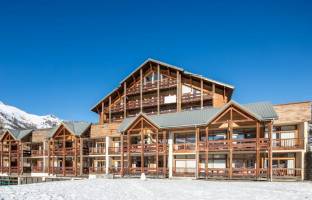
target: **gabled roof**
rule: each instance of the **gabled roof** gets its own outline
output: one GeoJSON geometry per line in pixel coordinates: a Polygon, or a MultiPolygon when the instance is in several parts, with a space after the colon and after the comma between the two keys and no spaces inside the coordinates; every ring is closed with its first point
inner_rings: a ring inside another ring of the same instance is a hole
{"type": "Polygon", "coordinates": [[[72,134],[79,137],[91,126],[91,123],[82,121],[62,121],[60,125],[53,128],[49,131],[49,137],[53,137],[54,135],[61,126],[63,126],[72,134]]]}
{"type": "MultiPolygon", "coordinates": [[[[230,106],[234,105],[238,107],[257,119],[261,121],[271,120],[272,119],[276,119],[277,115],[274,109],[272,104],[268,102],[262,102],[249,104],[241,105],[234,101],[231,101],[225,105],[221,108],[208,108],[197,110],[192,110],[165,114],[157,115],[145,116],[147,119],[155,124],[160,128],[171,128],[190,127],[207,125],[230,106]]],[[[141,116],[141,113],[139,116],[124,119],[118,128],[118,132],[123,132],[127,130],[137,118],[141,116]]]]}
{"type": "Polygon", "coordinates": [[[34,130],[30,129],[14,129],[16,130],[11,129],[7,129],[3,131],[1,136],[0,139],[1,141],[2,139],[2,138],[5,134],[7,132],[16,140],[20,140],[27,136],[28,135],[34,130]]]}
{"type": "MultiPolygon", "coordinates": [[[[196,74],[189,72],[185,70],[181,67],[175,66],[161,61],[150,58],[149,58],[146,60],[131,73],[119,83],[121,84],[131,77],[133,74],[137,72],[144,66],[148,63],[151,62],[174,69],[197,78],[205,80],[222,86],[229,88],[233,90],[234,88],[234,86],[207,78],[201,75],[196,74]]],[[[91,111],[95,111],[95,108],[103,101],[115,92],[121,87],[119,86],[113,90],[103,98],[95,105],[91,108],[91,111]]]]}

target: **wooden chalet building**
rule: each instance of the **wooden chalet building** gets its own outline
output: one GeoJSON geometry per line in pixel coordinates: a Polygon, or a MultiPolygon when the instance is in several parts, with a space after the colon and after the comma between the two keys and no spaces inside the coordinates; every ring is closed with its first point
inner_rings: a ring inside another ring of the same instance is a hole
{"type": "Polygon", "coordinates": [[[97,125],[84,122],[63,122],[57,127],[41,130],[5,130],[0,137],[0,173],[10,175],[30,174],[34,176],[94,176],[108,174],[124,177],[133,177],[140,176],[143,172],[146,176],[167,178],[180,177],[236,179],[270,180],[275,179],[293,179],[300,180],[304,179],[305,154],[307,150],[308,132],[308,124],[311,120],[311,102],[302,102],[279,105],[273,105],[268,102],[241,104],[232,100],[233,86],[200,76],[186,71],[182,68],[152,59],[148,59],[121,82],[118,87],[98,102],[91,110],[99,115],[97,125]]]}

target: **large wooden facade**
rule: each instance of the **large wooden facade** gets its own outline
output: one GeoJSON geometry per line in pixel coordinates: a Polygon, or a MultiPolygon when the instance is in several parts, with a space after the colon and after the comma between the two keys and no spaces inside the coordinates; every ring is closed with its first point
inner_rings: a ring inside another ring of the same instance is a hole
{"type": "Polygon", "coordinates": [[[101,124],[115,122],[119,122],[128,117],[132,117],[142,112],[149,115],[166,113],[171,112],[179,112],[184,110],[195,109],[212,106],[215,107],[220,107],[226,104],[231,98],[234,87],[229,85],[208,79],[198,75],[186,72],[181,68],[170,65],[156,60],[148,59],[137,69],[130,75],[122,81],[120,86],[97,104],[93,109],[91,110],[99,114],[99,123],[101,124]]]}
{"type": "Polygon", "coordinates": [[[139,176],[143,173],[147,176],[164,178],[179,177],[191,177],[205,180],[210,178],[268,180],[285,178],[304,180],[304,155],[307,150],[307,143],[308,123],[311,119],[311,102],[305,102],[272,106],[268,104],[251,110],[231,100],[233,90],[232,86],[189,73],[180,68],[161,62],[149,59],[122,81],[119,87],[99,102],[92,110],[98,114],[99,118],[98,124],[86,125],[82,132],[63,123],[57,127],[51,129],[35,130],[18,139],[11,131],[5,131],[0,137],[0,174],[17,175],[30,174],[34,176],[94,176],[108,174],[124,177],[134,177],[139,176]],[[268,109],[272,109],[277,116],[266,117],[264,113],[268,109]],[[200,123],[196,123],[195,117],[212,115],[200,123]],[[198,115],[190,115],[189,120],[187,112],[194,113],[199,111],[198,115]],[[182,124],[178,123],[182,118],[187,120],[182,124]],[[178,125],[171,124],[167,121],[176,121],[178,125]]]}

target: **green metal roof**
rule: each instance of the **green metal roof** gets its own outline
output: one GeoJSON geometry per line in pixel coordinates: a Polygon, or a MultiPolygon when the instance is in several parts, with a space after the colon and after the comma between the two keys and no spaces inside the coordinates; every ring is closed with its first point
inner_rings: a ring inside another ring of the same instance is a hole
{"type": "Polygon", "coordinates": [[[60,125],[52,128],[49,132],[49,137],[53,137],[53,136],[59,128],[59,127],[63,125],[69,132],[76,136],[80,137],[91,125],[91,123],[82,121],[62,121],[60,125]]]}
{"type": "Polygon", "coordinates": [[[142,113],[135,117],[129,118],[124,119],[118,128],[118,132],[123,132],[129,128],[132,124],[138,117],[143,116],[150,121],[160,128],[168,128],[187,127],[191,127],[209,124],[212,120],[224,111],[228,107],[231,105],[235,105],[251,115],[260,121],[264,121],[277,118],[277,115],[274,109],[272,104],[268,102],[263,102],[241,105],[234,101],[231,101],[225,105],[221,108],[206,108],[198,110],[192,110],[172,113],[157,115],[152,115],[148,116],[142,113]]]}
{"type": "Polygon", "coordinates": [[[7,131],[12,135],[15,140],[20,140],[27,136],[28,135],[34,130],[31,129],[6,129],[8,130],[4,130],[1,135],[1,133],[0,132],[1,137],[0,135],[1,140],[2,138],[6,132],[7,131]]]}

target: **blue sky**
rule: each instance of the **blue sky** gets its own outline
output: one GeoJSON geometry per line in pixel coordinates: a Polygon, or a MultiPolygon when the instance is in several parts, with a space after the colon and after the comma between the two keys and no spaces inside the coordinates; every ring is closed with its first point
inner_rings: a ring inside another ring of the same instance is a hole
{"type": "Polygon", "coordinates": [[[242,103],[261,101],[269,101],[277,103],[312,100],[312,89],[311,85],[312,69],[312,1],[180,1],[156,1],[152,3],[145,1],[114,1],[0,1],[0,101],[40,115],[51,113],[63,119],[97,121],[97,116],[89,110],[96,102],[118,85],[123,78],[149,57],[183,67],[189,71],[236,86],[233,98],[242,103]]]}

